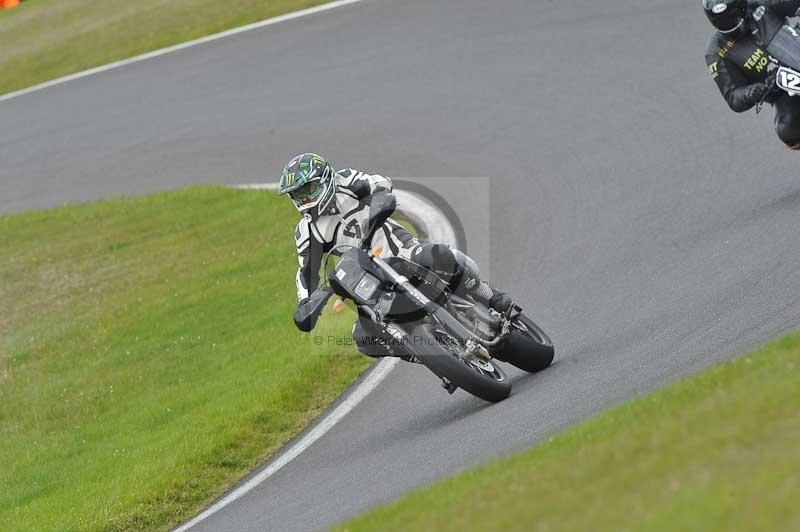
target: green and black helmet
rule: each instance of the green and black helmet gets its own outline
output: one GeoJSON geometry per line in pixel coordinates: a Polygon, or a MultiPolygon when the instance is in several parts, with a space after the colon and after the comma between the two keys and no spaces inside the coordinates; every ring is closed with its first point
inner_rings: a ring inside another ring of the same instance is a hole
{"type": "Polygon", "coordinates": [[[335,170],[323,157],[312,153],[304,153],[293,158],[288,162],[283,171],[279,187],[279,195],[289,194],[299,212],[304,214],[323,215],[328,212],[333,203],[333,199],[336,193],[335,170]]]}

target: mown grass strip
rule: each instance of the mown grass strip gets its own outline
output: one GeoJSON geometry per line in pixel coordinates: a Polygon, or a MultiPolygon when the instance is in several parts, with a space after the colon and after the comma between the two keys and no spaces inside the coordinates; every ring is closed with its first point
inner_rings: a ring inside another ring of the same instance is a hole
{"type": "Polygon", "coordinates": [[[15,9],[0,10],[0,94],[104,64],[282,14],[326,3],[326,0],[180,0],[28,0],[15,9]]]}
{"type": "Polygon", "coordinates": [[[536,531],[638,530],[657,531],[800,531],[800,388],[800,334],[795,333],[740,358],[606,411],[527,451],[504,458],[427,487],[339,526],[339,531],[400,530],[429,531],[499,530],[536,531]]]}
{"type": "MultiPolygon", "coordinates": [[[[0,217],[0,505],[0,530],[161,530],[189,516],[296,434],[365,369],[369,361],[347,346],[318,345],[293,327],[295,255],[293,235],[297,214],[289,202],[268,192],[231,190],[220,187],[197,187],[147,196],[119,199],[0,217]]],[[[325,315],[319,333],[347,338],[353,316],[325,315]]]]}

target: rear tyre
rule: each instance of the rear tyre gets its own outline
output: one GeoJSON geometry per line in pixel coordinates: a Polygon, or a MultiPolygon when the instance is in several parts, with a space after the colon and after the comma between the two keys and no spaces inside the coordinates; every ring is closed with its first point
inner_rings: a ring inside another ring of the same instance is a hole
{"type": "Polygon", "coordinates": [[[435,374],[447,379],[458,387],[477,397],[490,402],[498,402],[507,398],[511,391],[511,383],[503,371],[492,361],[477,360],[466,357],[460,345],[453,337],[429,324],[422,324],[414,328],[411,334],[412,349],[419,360],[435,374]]]}
{"type": "Polygon", "coordinates": [[[493,354],[498,359],[509,363],[525,371],[533,373],[540,371],[550,366],[554,358],[554,347],[551,340],[544,331],[525,315],[521,314],[514,323],[509,337],[503,341],[493,354]]]}

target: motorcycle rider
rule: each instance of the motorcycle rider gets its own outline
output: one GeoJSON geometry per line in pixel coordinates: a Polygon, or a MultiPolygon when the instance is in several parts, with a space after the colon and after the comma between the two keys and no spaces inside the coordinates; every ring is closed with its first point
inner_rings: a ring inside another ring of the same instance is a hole
{"type": "Polygon", "coordinates": [[[775,107],[775,127],[778,137],[791,149],[800,149],[800,98],[775,90],[775,65],[767,52],[764,41],[769,42],[772,32],[784,25],[788,17],[795,16],[800,6],[800,0],[701,0],[706,15],[716,30],[709,41],[705,56],[710,74],[731,109],[736,112],[745,112],[765,100],[775,107]]]}
{"type": "MultiPolygon", "coordinates": [[[[323,157],[313,153],[304,153],[292,158],[284,168],[279,186],[279,195],[289,195],[302,217],[295,229],[295,240],[299,263],[296,279],[298,305],[294,320],[300,330],[307,332],[314,328],[317,318],[304,309],[319,282],[319,272],[323,254],[340,245],[360,246],[372,226],[379,224],[371,239],[370,247],[382,246],[382,257],[402,257],[429,269],[453,286],[461,285],[474,296],[499,312],[505,312],[513,303],[507,294],[491,287],[479,278],[477,266],[468,256],[443,244],[422,242],[389,217],[396,205],[390,179],[379,175],[372,175],[348,168],[337,172],[323,157]]],[[[353,328],[353,337],[359,350],[368,356],[379,357],[394,354],[390,339],[381,334],[380,328],[365,316],[360,316],[353,328]]]]}

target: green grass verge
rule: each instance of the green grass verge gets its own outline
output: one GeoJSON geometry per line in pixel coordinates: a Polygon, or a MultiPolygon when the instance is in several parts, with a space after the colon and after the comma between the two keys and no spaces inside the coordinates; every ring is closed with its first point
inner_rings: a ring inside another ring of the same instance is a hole
{"type": "MultiPolygon", "coordinates": [[[[298,215],[289,202],[270,193],[195,186],[189,189],[0,217],[0,530],[160,530],[190,515],[296,434],[360,374],[369,362],[349,347],[317,346],[293,327],[295,254],[292,232],[298,215]]],[[[320,332],[348,337],[352,315],[325,315],[320,332]]]]}
{"type": "Polygon", "coordinates": [[[800,531],[800,334],[793,334],[753,353],[604,412],[527,451],[507,457],[414,492],[338,527],[339,531],[396,530],[435,531],[493,530],[552,531],[644,530],[651,531],[800,531]]]}
{"type": "Polygon", "coordinates": [[[28,0],[15,9],[0,10],[0,41],[2,48],[0,55],[0,94],[89,68],[288,12],[322,4],[325,0],[42,0],[28,0]]]}

